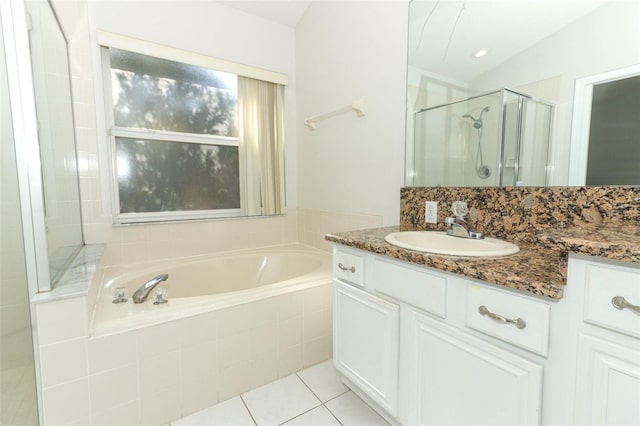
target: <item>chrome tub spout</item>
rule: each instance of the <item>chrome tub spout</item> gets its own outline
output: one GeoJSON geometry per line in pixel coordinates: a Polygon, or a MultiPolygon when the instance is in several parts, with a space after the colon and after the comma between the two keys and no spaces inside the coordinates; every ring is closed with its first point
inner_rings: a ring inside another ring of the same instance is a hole
{"type": "Polygon", "coordinates": [[[134,303],[138,304],[142,303],[146,301],[151,291],[159,284],[164,281],[168,280],[168,274],[161,274],[151,279],[141,286],[136,290],[132,297],[134,303]]]}

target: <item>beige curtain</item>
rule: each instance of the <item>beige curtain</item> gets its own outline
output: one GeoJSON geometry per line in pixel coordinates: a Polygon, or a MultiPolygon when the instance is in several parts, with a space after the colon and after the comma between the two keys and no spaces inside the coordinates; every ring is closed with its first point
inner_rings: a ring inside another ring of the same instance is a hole
{"type": "Polygon", "coordinates": [[[239,153],[241,205],[242,215],[264,215],[283,214],[285,206],[284,179],[284,86],[251,78],[238,76],[239,153]]]}

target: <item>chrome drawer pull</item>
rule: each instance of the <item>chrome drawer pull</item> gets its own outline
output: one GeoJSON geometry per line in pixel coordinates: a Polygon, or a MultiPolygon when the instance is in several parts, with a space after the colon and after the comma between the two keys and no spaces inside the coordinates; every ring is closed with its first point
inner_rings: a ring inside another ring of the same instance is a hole
{"type": "Polygon", "coordinates": [[[345,266],[341,263],[338,264],[339,269],[343,270],[344,271],[349,271],[353,273],[355,273],[355,268],[354,266],[350,267],[347,267],[345,266]]]}
{"type": "Polygon", "coordinates": [[[519,329],[523,329],[526,327],[526,323],[523,319],[519,318],[515,319],[509,319],[500,315],[490,312],[486,306],[482,305],[478,308],[479,313],[484,316],[487,316],[492,319],[506,324],[513,324],[519,329]]]}
{"type": "Polygon", "coordinates": [[[629,303],[623,296],[616,296],[612,298],[611,302],[614,307],[619,310],[623,310],[623,309],[627,308],[637,313],[640,313],[640,306],[629,303]]]}

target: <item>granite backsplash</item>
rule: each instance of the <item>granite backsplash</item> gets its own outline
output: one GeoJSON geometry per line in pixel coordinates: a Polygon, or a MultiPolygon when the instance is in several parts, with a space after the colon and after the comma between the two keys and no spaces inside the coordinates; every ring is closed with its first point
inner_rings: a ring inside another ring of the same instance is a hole
{"type": "Polygon", "coordinates": [[[468,203],[470,220],[476,229],[487,235],[517,241],[533,242],[535,235],[548,230],[596,225],[617,224],[632,222],[637,224],[640,219],[640,187],[474,187],[470,188],[454,187],[403,187],[400,194],[400,229],[405,230],[446,230],[445,217],[452,216],[451,209],[452,202],[462,200],[468,203]],[[425,201],[438,201],[438,225],[425,223],[425,201]]]}

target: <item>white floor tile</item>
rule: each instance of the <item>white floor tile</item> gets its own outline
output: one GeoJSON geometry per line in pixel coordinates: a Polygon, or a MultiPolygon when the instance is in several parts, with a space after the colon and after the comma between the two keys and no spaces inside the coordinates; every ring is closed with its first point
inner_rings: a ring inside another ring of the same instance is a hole
{"type": "Polygon", "coordinates": [[[389,424],[371,408],[352,392],[350,391],[326,403],[326,406],[340,422],[345,426],[386,426],[389,424]]]}
{"type": "Polygon", "coordinates": [[[243,394],[242,396],[246,404],[258,426],[267,425],[278,425],[318,406],[320,402],[316,396],[310,391],[297,375],[294,374],[243,394]]]}
{"type": "Polygon", "coordinates": [[[240,397],[235,397],[193,414],[171,423],[171,426],[254,426],[254,423],[250,415],[240,397]]]}
{"type": "Polygon", "coordinates": [[[325,402],[342,394],[349,390],[342,382],[340,374],[335,370],[332,359],[306,369],[298,373],[298,375],[321,401],[325,402]]]}
{"type": "Polygon", "coordinates": [[[336,419],[323,405],[308,412],[285,423],[283,426],[340,426],[340,423],[336,419]]]}

